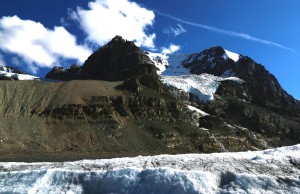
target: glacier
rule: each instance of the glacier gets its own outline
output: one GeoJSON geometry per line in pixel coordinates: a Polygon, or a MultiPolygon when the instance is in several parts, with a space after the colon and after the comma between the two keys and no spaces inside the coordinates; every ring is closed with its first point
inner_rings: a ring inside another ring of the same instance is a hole
{"type": "Polygon", "coordinates": [[[178,76],[163,76],[162,75],[161,80],[163,84],[168,86],[172,86],[182,91],[187,92],[193,94],[198,97],[199,101],[204,102],[206,102],[214,99],[214,95],[217,90],[217,89],[220,84],[220,82],[228,80],[234,81],[239,83],[243,83],[243,80],[240,79],[235,77],[229,77],[225,78],[203,73],[205,74],[196,75],[194,74],[178,76]]]}
{"type": "Polygon", "coordinates": [[[50,162],[30,163],[4,162],[0,163],[0,193],[147,193],[170,193],[174,194],[185,193],[300,193],[300,144],[296,145],[259,151],[254,151],[231,153],[195,154],[169,155],[145,156],[92,160],[85,160],[69,162],[50,162]]]}
{"type": "MultiPolygon", "coordinates": [[[[205,102],[210,101],[214,99],[214,95],[221,81],[230,80],[240,83],[244,81],[236,77],[232,77],[233,73],[229,71],[225,73],[220,77],[204,73],[200,75],[190,74],[189,69],[182,66],[182,62],[192,55],[177,53],[166,54],[147,52],[147,54],[152,61],[158,69],[156,74],[160,75],[160,79],[165,85],[174,87],[185,92],[193,94],[198,97],[199,102],[205,102]]],[[[235,61],[235,62],[239,59],[240,55],[224,49],[225,52],[223,56],[225,60],[229,58],[235,61]]],[[[196,59],[192,56],[190,60],[200,60],[198,54],[196,59]]],[[[200,58],[204,58],[204,55],[201,55],[200,58]]],[[[213,60],[213,57],[208,60],[213,60]]]]}

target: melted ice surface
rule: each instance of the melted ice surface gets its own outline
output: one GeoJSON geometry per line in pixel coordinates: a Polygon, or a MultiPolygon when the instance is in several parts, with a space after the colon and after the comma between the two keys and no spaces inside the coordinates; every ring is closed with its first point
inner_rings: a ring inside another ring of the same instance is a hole
{"type": "Polygon", "coordinates": [[[231,153],[197,154],[142,156],[131,158],[120,158],[96,160],[85,160],[72,162],[40,163],[0,163],[0,193],[147,193],[239,193],[300,193],[300,144],[292,146],[258,151],[231,153]]]}

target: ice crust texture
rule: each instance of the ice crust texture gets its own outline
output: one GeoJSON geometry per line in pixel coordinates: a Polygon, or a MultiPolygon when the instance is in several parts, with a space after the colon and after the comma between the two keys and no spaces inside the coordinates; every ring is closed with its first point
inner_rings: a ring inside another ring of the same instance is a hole
{"type": "Polygon", "coordinates": [[[0,193],[170,193],[174,194],[179,193],[300,193],[300,144],[292,146],[258,151],[230,153],[198,154],[170,155],[146,156],[140,156],[132,158],[123,158],[92,160],[86,160],[71,162],[43,163],[0,163],[0,193]]]}

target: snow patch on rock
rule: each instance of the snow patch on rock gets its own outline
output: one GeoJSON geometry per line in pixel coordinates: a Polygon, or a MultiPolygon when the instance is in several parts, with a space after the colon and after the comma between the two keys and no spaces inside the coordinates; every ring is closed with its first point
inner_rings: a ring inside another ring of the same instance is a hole
{"type": "Polygon", "coordinates": [[[236,62],[239,60],[240,56],[239,54],[229,51],[225,49],[224,48],[225,54],[224,58],[225,56],[225,58],[229,58],[236,62]]]}
{"type": "Polygon", "coordinates": [[[198,113],[202,116],[208,116],[209,114],[193,106],[189,105],[187,106],[189,110],[190,109],[192,111],[194,111],[198,113]]]}
{"type": "Polygon", "coordinates": [[[177,53],[167,54],[155,53],[147,52],[148,55],[155,65],[159,70],[156,72],[160,75],[168,75],[177,76],[190,74],[188,69],[183,67],[182,65],[182,61],[183,61],[190,55],[188,54],[177,53]]]}

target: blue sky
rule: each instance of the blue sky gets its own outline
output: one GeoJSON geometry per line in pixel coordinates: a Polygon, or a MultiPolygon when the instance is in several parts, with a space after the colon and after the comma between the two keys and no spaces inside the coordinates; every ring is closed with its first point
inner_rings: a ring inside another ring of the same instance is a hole
{"type": "Polygon", "coordinates": [[[73,63],[82,64],[88,55],[117,34],[121,35],[127,39],[133,40],[144,49],[156,52],[173,52],[194,53],[218,45],[228,50],[247,56],[264,65],[271,73],[275,75],[285,90],[296,98],[300,99],[300,36],[300,1],[294,0],[281,1],[253,0],[191,0],[187,1],[179,0],[148,1],[144,0],[129,1],[125,0],[63,0],[57,1],[25,0],[2,0],[0,4],[0,63],[5,65],[16,66],[28,72],[43,76],[55,65],[68,66],[73,63]]]}

